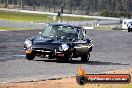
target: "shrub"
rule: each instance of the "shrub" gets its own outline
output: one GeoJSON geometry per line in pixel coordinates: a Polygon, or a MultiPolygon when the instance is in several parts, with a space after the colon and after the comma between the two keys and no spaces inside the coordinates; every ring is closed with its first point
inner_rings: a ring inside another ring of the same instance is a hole
{"type": "Polygon", "coordinates": [[[125,12],[119,11],[114,12],[116,11],[112,12],[114,11],[102,11],[101,13],[100,11],[100,16],[113,17],[125,17],[130,18],[132,15],[132,13],[125,12]]]}

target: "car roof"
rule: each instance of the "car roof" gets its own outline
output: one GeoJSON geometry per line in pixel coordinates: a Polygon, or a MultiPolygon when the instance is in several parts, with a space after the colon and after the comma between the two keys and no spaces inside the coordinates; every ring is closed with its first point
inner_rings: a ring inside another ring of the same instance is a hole
{"type": "Polygon", "coordinates": [[[81,26],[77,25],[68,24],[58,23],[53,23],[48,25],[55,26],[67,26],[71,27],[82,28],[81,26]]]}

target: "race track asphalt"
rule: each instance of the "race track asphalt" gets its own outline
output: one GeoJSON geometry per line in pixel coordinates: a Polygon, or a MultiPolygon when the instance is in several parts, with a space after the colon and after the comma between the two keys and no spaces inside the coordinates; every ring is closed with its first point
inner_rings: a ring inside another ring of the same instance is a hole
{"type": "Polygon", "coordinates": [[[48,60],[41,58],[37,58],[36,57],[34,61],[30,61],[26,60],[24,53],[23,44],[25,40],[29,37],[38,35],[38,32],[43,30],[26,30],[24,31],[0,31],[0,82],[12,82],[29,81],[44,80],[54,78],[56,78],[74,76],[77,74],[77,69],[79,65],[83,65],[82,66],[87,72],[88,73],[100,73],[113,70],[119,69],[123,69],[127,68],[132,67],[132,40],[132,33],[128,33],[127,31],[123,31],[105,30],[88,30],[87,33],[89,37],[93,40],[94,46],[93,50],[91,54],[90,61],[87,63],[82,63],[79,58],[73,58],[73,62],[71,63],[58,63],[54,60],[48,60]]]}

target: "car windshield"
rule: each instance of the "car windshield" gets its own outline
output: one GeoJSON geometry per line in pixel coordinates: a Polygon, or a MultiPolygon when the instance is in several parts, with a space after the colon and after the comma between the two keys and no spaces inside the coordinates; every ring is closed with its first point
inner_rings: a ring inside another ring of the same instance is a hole
{"type": "Polygon", "coordinates": [[[67,38],[71,39],[76,38],[78,38],[78,28],[76,27],[67,26],[57,25],[50,25],[46,27],[43,34],[44,37],[54,37],[67,38]]]}

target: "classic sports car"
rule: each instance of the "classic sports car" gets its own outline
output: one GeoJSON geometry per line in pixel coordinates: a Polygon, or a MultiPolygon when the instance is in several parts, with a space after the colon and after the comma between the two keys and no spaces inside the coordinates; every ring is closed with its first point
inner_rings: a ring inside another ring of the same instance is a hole
{"type": "Polygon", "coordinates": [[[77,26],[66,24],[60,24],[56,23],[58,24],[50,24],[47,26],[45,28],[43,33],[41,33],[41,36],[30,38],[27,39],[24,44],[25,54],[26,52],[26,57],[28,60],[32,60],[36,57],[35,56],[41,57],[45,57],[49,59],[56,59],[58,61],[68,62],[72,60],[72,58],[82,57],[81,58],[82,62],[86,62],[88,61],[90,56],[90,52],[92,51],[92,47],[93,45],[91,40],[87,38],[86,37],[86,30],[81,27],[82,26],[77,26]]]}

